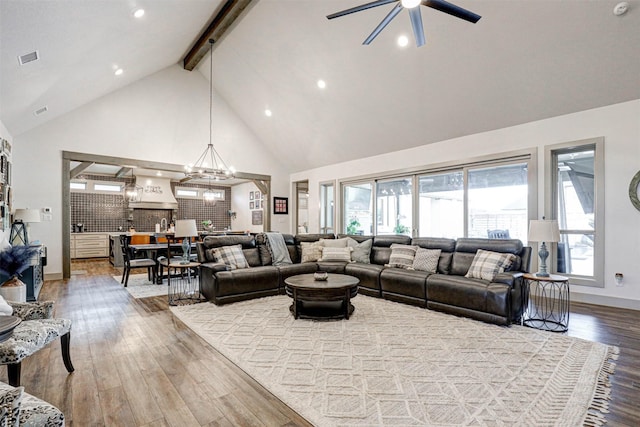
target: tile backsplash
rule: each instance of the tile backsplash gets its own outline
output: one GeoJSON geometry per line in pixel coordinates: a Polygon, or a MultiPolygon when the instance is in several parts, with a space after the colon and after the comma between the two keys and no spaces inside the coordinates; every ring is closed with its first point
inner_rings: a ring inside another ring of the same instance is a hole
{"type": "MultiPolygon", "coordinates": [[[[231,220],[227,214],[231,206],[231,187],[221,187],[183,183],[179,187],[206,188],[221,189],[225,190],[225,201],[219,201],[213,206],[205,205],[202,199],[176,198],[178,202],[178,210],[146,209],[130,209],[122,194],[103,194],[84,192],[71,192],[70,196],[71,206],[71,225],[81,223],[85,232],[115,232],[128,229],[132,226],[139,232],[155,232],[155,224],[159,224],[162,218],[166,218],[168,222],[175,219],[195,219],[199,230],[202,230],[202,221],[211,220],[218,231],[231,226],[231,220]]],[[[133,179],[129,178],[120,179],[111,177],[86,175],[85,178],[89,180],[109,181],[130,183],[133,179]]],[[[175,183],[172,183],[172,189],[175,195],[175,183]]]]}

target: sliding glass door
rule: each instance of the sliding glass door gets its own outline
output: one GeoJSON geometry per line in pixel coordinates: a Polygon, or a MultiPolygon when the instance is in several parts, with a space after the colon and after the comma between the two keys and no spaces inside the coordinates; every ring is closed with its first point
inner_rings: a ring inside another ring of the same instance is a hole
{"type": "Polygon", "coordinates": [[[464,236],[464,175],[462,171],[453,171],[453,172],[425,175],[419,177],[419,200],[418,204],[419,210],[419,220],[418,224],[419,236],[428,237],[456,238],[464,236]]]}
{"type": "Polygon", "coordinates": [[[376,235],[389,234],[412,235],[412,231],[413,225],[412,220],[413,214],[412,177],[404,177],[389,180],[379,181],[376,184],[376,235]]]}
{"type": "Polygon", "coordinates": [[[373,233],[373,183],[369,182],[344,185],[343,190],[344,197],[343,202],[343,232],[349,234],[369,235],[373,233]]]}

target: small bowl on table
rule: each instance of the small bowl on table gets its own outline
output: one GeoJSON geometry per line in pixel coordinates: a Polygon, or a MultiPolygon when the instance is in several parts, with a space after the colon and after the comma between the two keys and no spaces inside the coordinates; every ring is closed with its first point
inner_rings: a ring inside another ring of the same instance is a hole
{"type": "Polygon", "coordinates": [[[314,280],[319,281],[326,281],[328,278],[328,273],[325,271],[318,271],[314,273],[314,280]]]}

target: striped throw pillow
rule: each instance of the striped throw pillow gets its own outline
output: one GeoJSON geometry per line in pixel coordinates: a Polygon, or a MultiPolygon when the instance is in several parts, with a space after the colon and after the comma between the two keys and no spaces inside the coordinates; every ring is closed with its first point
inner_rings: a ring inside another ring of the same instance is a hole
{"type": "Polygon", "coordinates": [[[219,248],[215,248],[213,251],[216,262],[224,263],[228,266],[230,270],[249,268],[248,262],[247,262],[242,249],[242,244],[230,246],[224,246],[219,248]]]}
{"type": "Polygon", "coordinates": [[[506,270],[516,261],[516,257],[514,254],[493,252],[479,249],[476,254],[472,263],[465,277],[492,281],[498,273],[504,272],[506,270]]]}
{"type": "Polygon", "coordinates": [[[322,247],[322,256],[318,261],[330,261],[351,262],[351,252],[353,249],[349,247],[340,248],[334,247],[322,247]]]}
{"type": "Polygon", "coordinates": [[[322,244],[319,242],[300,242],[301,250],[301,263],[316,262],[321,258],[322,254],[322,244]]]}
{"type": "Polygon", "coordinates": [[[397,244],[391,244],[391,250],[392,250],[388,264],[385,264],[385,267],[393,267],[400,268],[409,269],[413,268],[413,263],[416,252],[419,247],[418,246],[397,244]]]}

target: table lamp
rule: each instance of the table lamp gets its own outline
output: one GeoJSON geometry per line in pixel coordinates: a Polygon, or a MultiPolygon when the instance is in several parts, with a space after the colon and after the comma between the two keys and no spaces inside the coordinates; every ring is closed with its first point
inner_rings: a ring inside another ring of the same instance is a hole
{"type": "Polygon", "coordinates": [[[16,209],[14,213],[14,221],[11,229],[9,241],[13,245],[29,245],[28,230],[28,223],[37,223],[41,221],[39,209],[16,209]]]}
{"type": "Polygon", "coordinates": [[[559,228],[556,220],[542,220],[531,220],[529,229],[528,238],[529,241],[537,242],[541,242],[539,253],[540,261],[539,272],[536,273],[536,276],[545,277],[549,277],[550,275],[547,270],[546,260],[549,254],[545,242],[558,242],[560,239],[559,228]]]}
{"type": "Polygon", "coordinates": [[[175,224],[175,229],[174,236],[177,238],[183,237],[182,246],[183,252],[182,259],[179,264],[190,264],[190,259],[191,243],[190,238],[198,235],[197,227],[195,219],[187,219],[183,220],[177,220],[175,224]]]}

